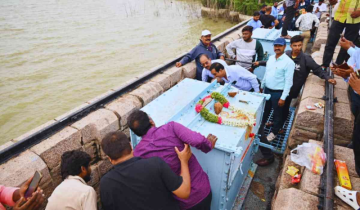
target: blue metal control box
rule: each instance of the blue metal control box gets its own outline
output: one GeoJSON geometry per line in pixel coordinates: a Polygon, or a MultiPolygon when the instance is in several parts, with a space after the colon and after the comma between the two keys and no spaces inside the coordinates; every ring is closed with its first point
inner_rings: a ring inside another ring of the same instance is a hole
{"type": "MultiPolygon", "coordinates": [[[[246,129],[244,128],[221,125],[209,122],[203,119],[200,114],[195,111],[195,105],[201,99],[215,91],[223,94],[232,105],[247,111],[253,113],[256,118],[256,124],[252,128],[252,133],[257,134],[262,117],[265,101],[270,96],[259,93],[252,93],[244,91],[240,91],[229,84],[222,86],[215,82],[211,83],[207,83],[190,79],[185,79],[172,88],[141,109],[150,115],[158,127],[168,122],[173,121],[177,122],[205,136],[211,133],[219,138],[214,149],[207,154],[203,153],[195,148],[191,148],[193,153],[209,177],[213,196],[211,210],[229,210],[234,208],[236,198],[252,164],[253,156],[259,147],[255,142],[254,137],[250,137],[246,138],[246,129]],[[239,93],[233,98],[229,97],[227,93],[235,91],[239,93]]],[[[131,132],[131,141],[134,148],[142,139],[131,132]]],[[[215,100],[212,100],[206,107],[213,113],[215,100]]]]}

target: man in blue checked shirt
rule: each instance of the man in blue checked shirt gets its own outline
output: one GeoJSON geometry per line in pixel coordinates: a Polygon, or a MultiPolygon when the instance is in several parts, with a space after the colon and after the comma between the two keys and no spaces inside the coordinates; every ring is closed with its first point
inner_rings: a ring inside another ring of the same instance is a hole
{"type": "MultiPolygon", "coordinates": [[[[265,89],[264,92],[266,94],[270,94],[271,96],[270,100],[266,101],[262,124],[261,124],[259,133],[262,133],[261,142],[268,144],[276,138],[278,133],[283,125],[282,120],[283,108],[285,104],[285,101],[289,94],[291,88],[293,84],[293,77],[295,68],[295,64],[284,52],[286,46],[286,42],[284,38],[277,38],[274,42],[274,49],[275,55],[270,56],[266,64],[266,69],[264,77],[262,81],[261,88],[265,89]],[[263,130],[265,125],[266,120],[272,109],[274,110],[273,115],[273,124],[272,131],[266,138],[263,134],[263,130]]],[[[259,166],[265,166],[271,164],[274,160],[274,156],[271,150],[267,148],[259,147],[264,157],[256,162],[259,166]]]]}
{"type": "Polygon", "coordinates": [[[203,30],[201,36],[200,43],[182,58],[181,61],[176,63],[176,67],[180,67],[190,62],[195,59],[197,68],[196,75],[196,79],[201,81],[203,67],[201,66],[200,59],[200,55],[204,54],[208,55],[211,59],[215,60],[220,58],[220,59],[224,60],[225,58],[223,53],[217,49],[215,45],[211,43],[211,32],[208,30],[203,30]]]}

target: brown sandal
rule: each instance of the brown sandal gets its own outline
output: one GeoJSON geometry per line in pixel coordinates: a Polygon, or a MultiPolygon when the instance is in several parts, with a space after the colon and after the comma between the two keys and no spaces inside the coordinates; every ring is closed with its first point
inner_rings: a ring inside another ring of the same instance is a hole
{"type": "Polygon", "coordinates": [[[291,36],[289,35],[285,35],[287,36],[279,36],[282,38],[287,39],[291,39],[291,36]]]}

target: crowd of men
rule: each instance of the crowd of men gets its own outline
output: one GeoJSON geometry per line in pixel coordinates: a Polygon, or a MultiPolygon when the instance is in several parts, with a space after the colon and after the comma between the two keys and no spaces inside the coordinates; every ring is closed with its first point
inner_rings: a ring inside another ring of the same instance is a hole
{"type": "MultiPolygon", "coordinates": [[[[321,1],[313,7],[307,0],[286,0],[286,6],[279,8],[277,2],[271,7],[264,6],[242,30],[242,38],[229,43],[226,47],[229,58],[236,63],[230,66],[225,60],[225,55],[211,43],[211,32],[205,29],[202,33],[199,44],[175,65],[180,67],[195,59],[197,68],[196,79],[208,82],[215,80],[220,83],[230,83],[240,90],[262,92],[271,96],[266,103],[263,118],[265,120],[273,108],[273,122],[262,121],[259,132],[262,135],[266,126],[272,126],[272,132],[266,136],[261,135],[261,142],[268,143],[275,140],[279,134],[284,132],[283,128],[292,100],[297,98],[310,72],[336,86],[336,81],[324,70],[331,62],[335,47],[339,40],[342,48],[331,69],[334,74],[343,78],[349,85],[349,93],[351,100],[351,111],[355,118],[352,142],[349,147],[354,149],[356,170],[360,177],[360,50],[358,43],[360,24],[360,0],[342,1],[330,0],[330,5],[336,8],[326,45],[322,65],[317,64],[310,55],[305,53],[306,46],[311,36],[311,29],[319,25],[318,14],[327,10],[327,6],[321,1]],[[260,42],[252,37],[253,30],[263,27],[268,28],[276,27],[283,26],[281,37],[276,39],[273,44],[274,54],[264,61],[264,51],[260,42]],[[298,8],[302,10],[300,15],[295,21],[295,26],[301,30],[302,34],[291,37],[287,34],[287,30],[298,8]],[[259,66],[267,66],[261,82],[254,73],[259,66]],[[285,51],[286,39],[290,39],[291,50],[285,51]],[[284,11],[285,18],[278,17],[284,11]],[[344,36],[340,37],[345,28],[344,36]]],[[[101,141],[101,147],[113,167],[100,181],[100,197],[103,210],[134,209],[164,210],[171,209],[210,210],[212,194],[208,176],[192,153],[190,146],[207,153],[215,148],[217,137],[211,134],[206,137],[174,121],[158,127],[147,113],[137,110],[128,117],[127,124],[134,133],[143,138],[134,150],[125,133],[118,131],[107,134],[101,141]]],[[[91,157],[86,152],[75,150],[62,153],[60,170],[62,181],[51,194],[45,210],[96,210],[98,197],[93,187],[86,184],[91,180],[91,157]]],[[[32,177],[19,188],[0,186],[0,210],[6,209],[3,205],[13,206],[13,210],[38,210],[45,200],[43,190],[38,188],[29,199],[23,197],[32,179],[32,177]]],[[[266,166],[274,162],[274,155],[270,149],[260,147],[263,158],[255,162],[260,166],[266,166]]]]}

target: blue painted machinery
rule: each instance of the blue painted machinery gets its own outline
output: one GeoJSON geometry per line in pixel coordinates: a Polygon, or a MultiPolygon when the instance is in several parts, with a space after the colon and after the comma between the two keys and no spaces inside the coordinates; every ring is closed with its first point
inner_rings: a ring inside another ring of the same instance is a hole
{"type": "MultiPolygon", "coordinates": [[[[275,54],[273,46],[273,41],[281,36],[281,29],[274,29],[276,28],[270,29],[258,28],[253,31],[252,39],[253,38],[254,38],[259,41],[262,44],[266,61],[268,57],[275,54]]],[[[262,80],[265,72],[265,67],[259,66],[261,67],[256,68],[254,72],[254,73],[258,78],[258,79],[262,80]]],[[[287,31],[290,36],[300,35],[301,31],[287,31]]],[[[287,43],[285,51],[290,50],[291,50],[290,45],[290,40],[286,38],[286,43],[287,43]]]]}
{"type": "MultiPolygon", "coordinates": [[[[252,162],[253,156],[258,148],[258,138],[247,137],[246,132],[246,128],[235,127],[211,123],[203,119],[200,114],[195,111],[195,105],[201,99],[215,91],[223,94],[229,100],[230,104],[247,111],[254,113],[256,117],[256,124],[252,128],[252,133],[257,134],[262,118],[266,98],[270,96],[259,93],[252,93],[244,91],[240,91],[229,84],[222,86],[215,82],[211,83],[207,83],[190,79],[185,79],[177,85],[172,88],[141,109],[150,115],[158,127],[172,120],[206,136],[210,133],[217,136],[218,140],[214,149],[206,155],[195,148],[192,148],[192,152],[197,158],[202,167],[209,177],[213,196],[211,209],[215,210],[219,209],[224,210],[239,209],[239,202],[234,201],[244,199],[244,194],[240,191],[244,191],[244,182],[249,186],[249,181],[245,182],[245,179],[252,178],[255,168],[252,162]],[[227,93],[235,91],[239,93],[233,98],[229,97],[227,93]]],[[[134,148],[142,139],[131,132],[131,141],[134,148]]],[[[213,113],[215,100],[212,100],[206,107],[213,113]]]]}

